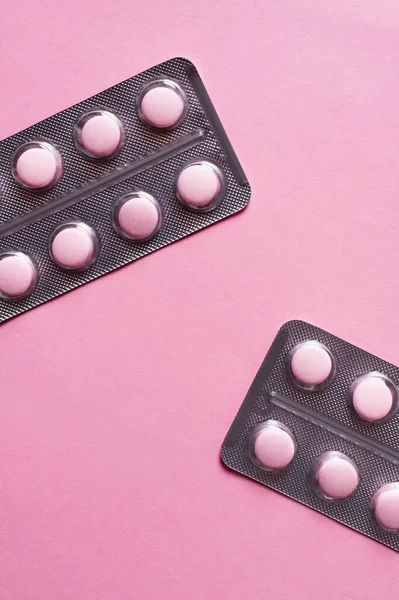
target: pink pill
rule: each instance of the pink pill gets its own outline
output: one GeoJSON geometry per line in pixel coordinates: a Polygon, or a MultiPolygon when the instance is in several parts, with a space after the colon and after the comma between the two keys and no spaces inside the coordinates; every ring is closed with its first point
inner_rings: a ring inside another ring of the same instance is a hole
{"type": "Polygon", "coordinates": [[[290,355],[290,367],[292,375],[298,384],[304,387],[311,388],[316,387],[327,381],[331,375],[333,370],[333,360],[328,350],[323,345],[316,341],[307,341],[296,346],[290,355]]]}
{"type": "Polygon", "coordinates": [[[399,532],[399,482],[395,482],[381,486],[374,495],[371,502],[371,507],[377,522],[383,529],[393,532],[399,532]]]}
{"type": "Polygon", "coordinates": [[[253,439],[253,455],[257,463],[264,468],[272,470],[280,470],[285,468],[292,460],[295,454],[296,446],[292,433],[283,425],[277,421],[269,420],[264,423],[257,429],[253,439]]]}
{"type": "Polygon", "coordinates": [[[354,382],[352,390],[352,405],[358,416],[368,421],[378,421],[386,417],[392,410],[396,397],[394,385],[389,385],[388,380],[381,374],[377,373],[373,373],[354,382]]]}
{"type": "Polygon", "coordinates": [[[157,232],[161,225],[161,212],[159,204],[155,198],[146,192],[142,191],[128,194],[120,199],[116,204],[114,212],[114,225],[118,233],[123,236],[136,241],[144,241],[153,237],[157,232]]]}
{"type": "Polygon", "coordinates": [[[138,107],[140,117],[151,126],[162,129],[168,129],[177,126],[181,121],[184,115],[186,104],[185,95],[181,88],[174,82],[167,80],[162,80],[152,83],[145,87],[139,98],[138,107]]]}
{"type": "Polygon", "coordinates": [[[98,244],[96,236],[92,228],[84,223],[69,223],[62,226],[56,230],[52,238],[50,250],[51,257],[58,266],[68,270],[79,270],[87,268],[93,263],[97,255],[98,244]]]}
{"type": "Polygon", "coordinates": [[[35,266],[29,256],[17,251],[12,251],[0,256],[0,294],[3,299],[20,299],[31,293],[35,287],[37,279],[37,272],[35,266]]]}
{"type": "Polygon", "coordinates": [[[354,463],[346,456],[338,452],[326,452],[319,460],[315,475],[315,482],[319,489],[321,495],[328,499],[337,500],[341,500],[347,498],[353,494],[357,488],[359,483],[359,476],[358,471],[354,463]]]}
{"type": "Polygon", "coordinates": [[[31,142],[19,148],[14,159],[13,172],[16,179],[23,186],[34,189],[38,189],[50,187],[56,183],[60,177],[62,172],[62,163],[60,155],[56,149],[50,144],[46,142],[31,142]]]}
{"type": "Polygon", "coordinates": [[[90,156],[97,158],[104,158],[114,156],[120,148],[123,142],[123,128],[121,123],[117,117],[111,113],[106,111],[100,111],[87,114],[83,117],[77,127],[76,134],[77,145],[82,151],[90,156]]]}
{"type": "Polygon", "coordinates": [[[223,177],[219,169],[212,163],[205,161],[196,161],[184,167],[178,176],[176,185],[177,197],[182,203],[190,208],[200,210],[204,210],[216,207],[221,197],[223,177]]]}

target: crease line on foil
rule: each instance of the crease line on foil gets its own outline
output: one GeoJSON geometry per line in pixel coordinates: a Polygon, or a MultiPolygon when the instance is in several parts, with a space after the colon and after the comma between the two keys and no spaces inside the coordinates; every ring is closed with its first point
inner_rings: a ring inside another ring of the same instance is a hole
{"type": "Polygon", "coordinates": [[[162,162],[195,146],[204,141],[206,134],[203,129],[199,128],[165,145],[160,148],[122,166],[114,169],[108,173],[94,180],[53,199],[47,203],[8,221],[0,225],[0,238],[3,238],[31,225],[79,202],[101,192],[162,162]]]}
{"type": "Polygon", "coordinates": [[[382,444],[376,440],[372,439],[361,433],[353,430],[345,425],[341,423],[333,421],[328,417],[320,413],[316,413],[310,409],[285,396],[273,391],[267,393],[271,404],[294,415],[299,417],[355,445],[372,453],[377,456],[386,460],[394,465],[399,466],[399,452],[382,444]]]}

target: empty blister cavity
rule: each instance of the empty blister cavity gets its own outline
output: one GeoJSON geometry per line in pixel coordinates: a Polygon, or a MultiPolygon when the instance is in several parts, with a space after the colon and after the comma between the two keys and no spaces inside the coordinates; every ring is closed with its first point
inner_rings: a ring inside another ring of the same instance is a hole
{"type": "Polygon", "coordinates": [[[212,210],[218,206],[222,200],[225,192],[225,179],[223,173],[219,167],[210,161],[204,160],[195,160],[183,166],[177,175],[176,184],[176,194],[179,201],[185,207],[198,212],[206,212],[212,210]]]}
{"type": "Polygon", "coordinates": [[[13,176],[20,185],[26,188],[34,190],[43,190],[48,189],[55,185],[62,175],[62,160],[60,154],[53,144],[46,141],[38,140],[26,143],[20,146],[15,153],[12,160],[12,168],[13,176]]]}
{"type": "Polygon", "coordinates": [[[113,224],[117,233],[123,237],[136,241],[146,241],[154,237],[159,230],[162,224],[162,213],[160,205],[157,199],[146,191],[135,191],[127,194],[121,197],[115,204],[113,212],[113,224]]]}
{"type": "Polygon", "coordinates": [[[139,116],[143,122],[157,129],[164,130],[172,129],[178,126],[184,118],[187,110],[187,99],[182,87],[176,82],[170,79],[164,78],[160,78],[147,83],[143,88],[137,98],[137,108],[139,116]]]}
{"type": "Polygon", "coordinates": [[[355,492],[359,484],[359,474],[357,466],[349,457],[342,453],[337,451],[324,452],[311,466],[309,479],[312,487],[317,494],[322,498],[329,501],[337,501],[344,500],[352,496],[355,492]]]}
{"type": "Polygon", "coordinates": [[[284,424],[274,420],[267,420],[256,427],[253,431],[250,438],[250,454],[251,458],[256,465],[263,469],[271,471],[279,471],[287,467],[295,456],[296,448],[296,442],[293,434],[284,424]]]}
{"type": "Polygon", "coordinates": [[[380,422],[393,416],[397,410],[398,402],[398,392],[394,383],[387,377],[383,374],[378,372],[371,372],[357,379],[352,385],[350,391],[350,402],[357,416],[366,421],[373,422],[380,422]]]}
{"type": "Polygon", "coordinates": [[[299,387],[306,390],[317,391],[326,387],[332,380],[335,374],[335,363],[333,355],[327,347],[315,340],[308,340],[297,345],[289,352],[286,363],[288,372],[294,383],[299,387]]]}
{"type": "Polygon", "coordinates": [[[371,500],[370,507],[373,516],[375,520],[382,529],[394,533],[399,533],[399,482],[393,482],[381,486],[374,494],[371,500]]]}
{"type": "Polygon", "coordinates": [[[109,159],[115,157],[121,149],[124,143],[125,137],[123,125],[119,118],[110,111],[100,109],[91,111],[82,116],[76,125],[74,133],[75,137],[75,143],[79,151],[91,158],[100,159],[109,159]]]}
{"type": "Polygon", "coordinates": [[[81,222],[69,222],[61,225],[54,231],[51,237],[49,250],[52,260],[60,267],[66,270],[75,271],[80,271],[89,268],[97,258],[99,250],[99,245],[97,236],[94,230],[88,224],[81,222]]]}
{"type": "Polygon", "coordinates": [[[36,287],[37,283],[37,269],[31,258],[25,253],[15,250],[9,250],[0,254],[0,296],[3,300],[14,301],[22,299],[26,297],[32,293],[36,287]]]}

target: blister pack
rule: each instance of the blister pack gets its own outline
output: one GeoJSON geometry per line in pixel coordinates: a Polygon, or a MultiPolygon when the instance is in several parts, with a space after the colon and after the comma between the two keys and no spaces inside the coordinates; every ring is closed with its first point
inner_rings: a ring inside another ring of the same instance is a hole
{"type": "Polygon", "coordinates": [[[399,368],[305,322],[293,321],[285,324],[278,333],[222,445],[221,458],[228,467],[284,494],[394,549],[399,551],[399,425],[398,402],[399,368]]]}
{"type": "Polygon", "coordinates": [[[0,323],[10,318],[214,223],[244,208],[250,198],[250,187],[195,66],[186,59],[176,58],[154,67],[0,142],[0,323]]]}

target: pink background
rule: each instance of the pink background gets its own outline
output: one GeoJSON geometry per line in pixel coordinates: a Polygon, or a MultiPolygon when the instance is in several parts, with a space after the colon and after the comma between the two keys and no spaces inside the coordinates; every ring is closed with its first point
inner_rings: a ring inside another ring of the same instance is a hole
{"type": "Polygon", "coordinates": [[[183,55],[196,62],[253,187],[253,198],[247,211],[1,326],[0,469],[0,600],[206,600],[262,598],[318,600],[391,598],[398,580],[399,556],[393,551],[221,467],[219,446],[278,327],[291,317],[308,320],[399,365],[398,325],[399,175],[398,103],[399,7],[397,0],[251,0],[186,1],[78,0],[1,0],[0,73],[0,136],[6,136],[171,56],[183,55]]]}

